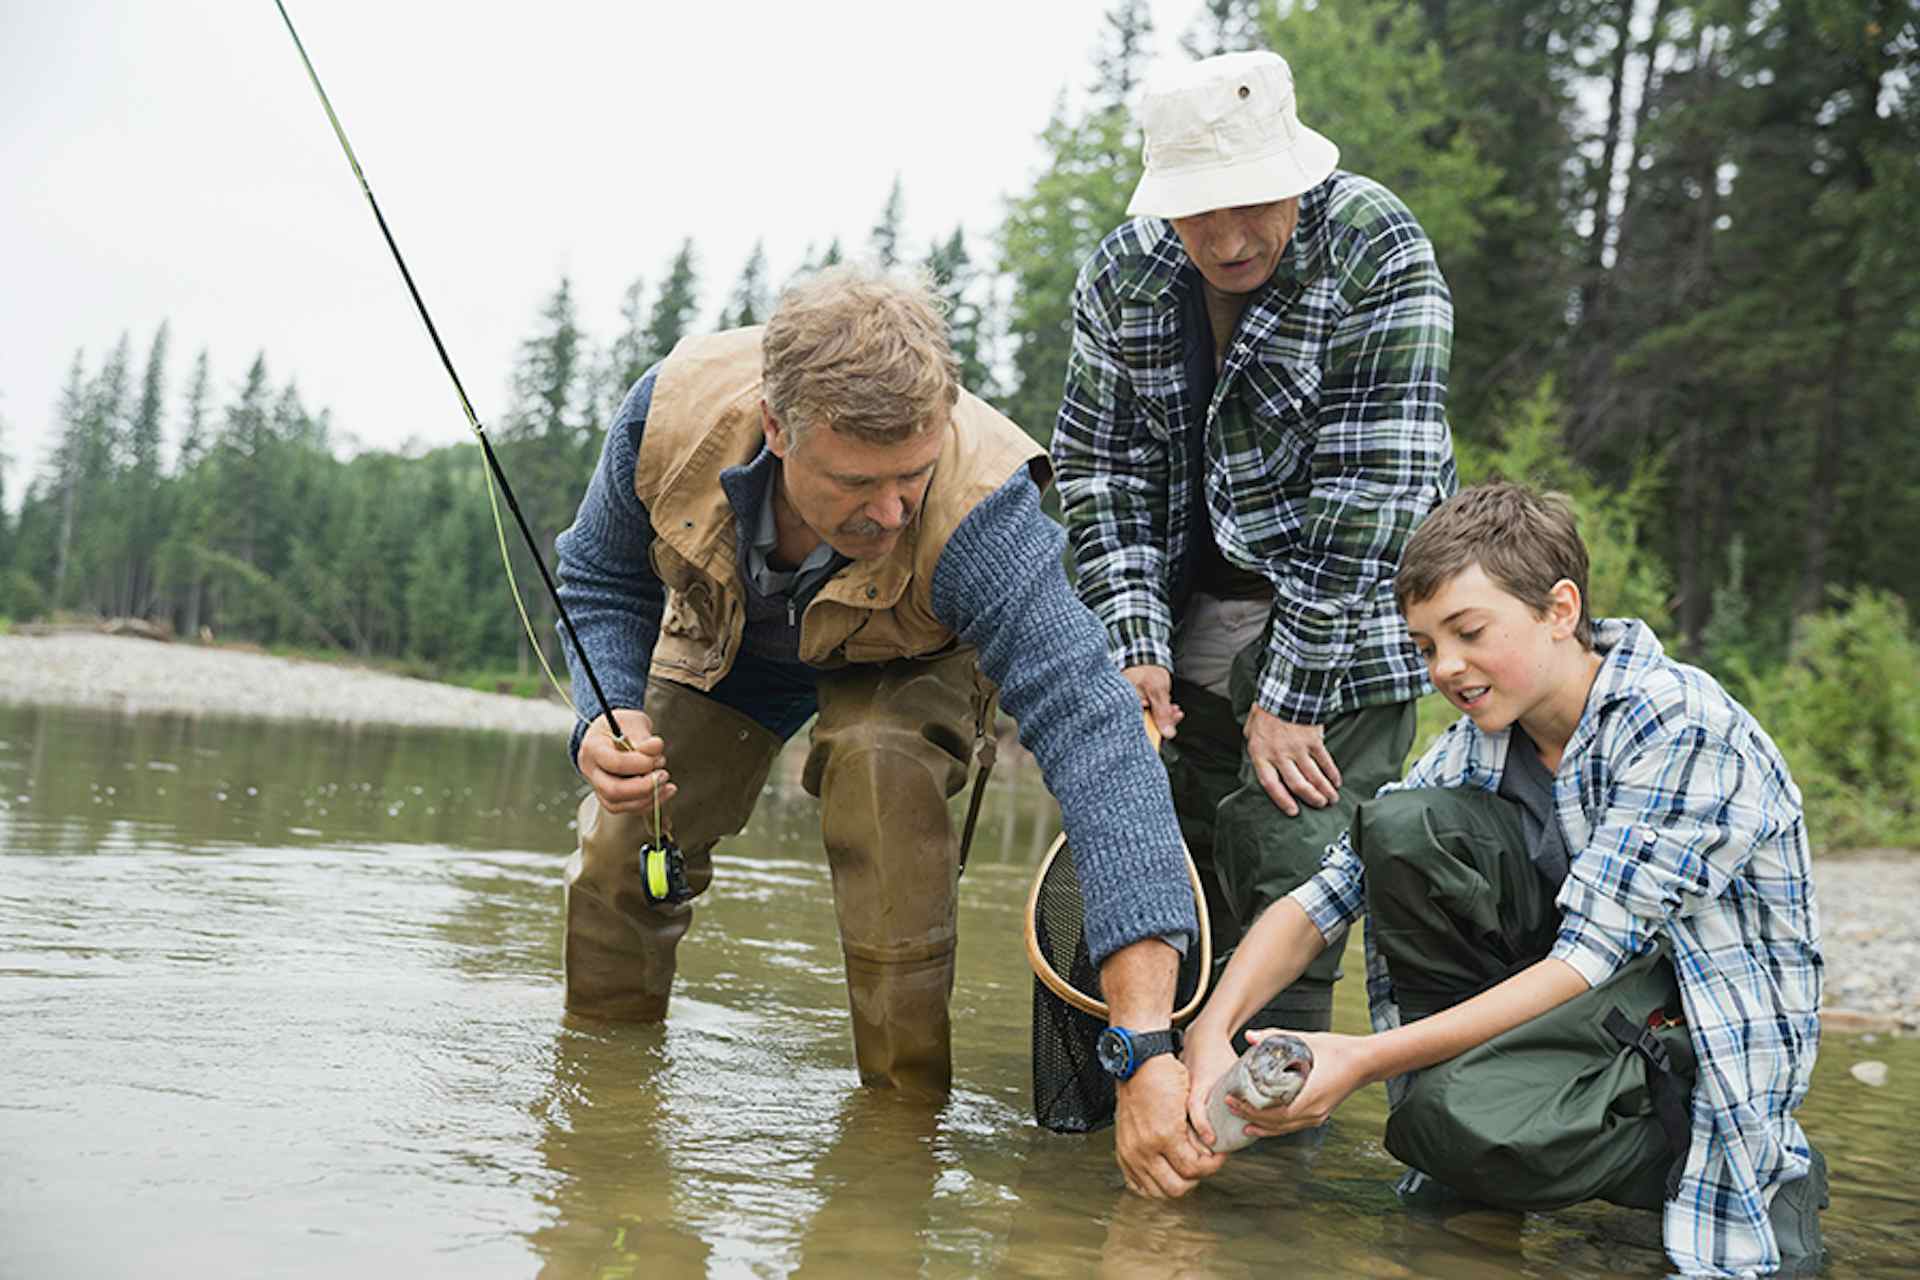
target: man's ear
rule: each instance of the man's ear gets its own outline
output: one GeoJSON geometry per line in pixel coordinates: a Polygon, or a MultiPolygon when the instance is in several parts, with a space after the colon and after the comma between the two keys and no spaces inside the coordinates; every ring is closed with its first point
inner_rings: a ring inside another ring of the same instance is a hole
{"type": "Polygon", "coordinates": [[[763,398],[760,403],[763,431],[767,448],[778,458],[784,459],[789,450],[785,432],[763,398]]]}

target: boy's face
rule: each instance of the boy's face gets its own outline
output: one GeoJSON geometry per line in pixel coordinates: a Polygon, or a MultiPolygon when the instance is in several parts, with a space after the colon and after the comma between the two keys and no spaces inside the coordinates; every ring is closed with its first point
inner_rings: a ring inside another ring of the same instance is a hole
{"type": "Polygon", "coordinates": [[[1405,615],[1409,631],[1436,687],[1484,732],[1498,733],[1548,705],[1563,681],[1565,644],[1572,641],[1579,611],[1578,592],[1566,581],[1555,589],[1556,605],[1544,616],[1494,583],[1477,563],[1448,581],[1428,599],[1406,606],[1405,615]],[[1562,587],[1572,601],[1570,617],[1564,604],[1562,587]]]}

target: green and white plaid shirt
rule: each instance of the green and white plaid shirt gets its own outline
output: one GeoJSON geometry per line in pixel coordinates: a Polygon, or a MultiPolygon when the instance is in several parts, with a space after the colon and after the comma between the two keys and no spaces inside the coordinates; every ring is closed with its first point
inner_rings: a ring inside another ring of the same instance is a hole
{"type": "Polygon", "coordinates": [[[1137,218],[1108,235],[1081,271],[1075,293],[1073,350],[1052,449],[1083,598],[1104,624],[1118,664],[1171,666],[1172,598],[1186,561],[1191,504],[1204,497],[1218,546],[1229,564],[1264,575],[1274,589],[1272,624],[1258,690],[1259,705],[1286,721],[1321,724],[1353,709],[1415,698],[1429,687],[1391,593],[1401,551],[1415,524],[1458,487],[1444,403],[1452,333],[1452,303],[1428,239],[1404,203],[1371,179],[1340,171],[1301,197],[1299,224],[1275,274],[1247,308],[1232,339],[1209,406],[1191,402],[1184,363],[1183,303],[1200,280],[1170,223],[1137,218]],[[1194,493],[1192,449],[1200,414],[1205,414],[1203,496],[1194,493]]]}

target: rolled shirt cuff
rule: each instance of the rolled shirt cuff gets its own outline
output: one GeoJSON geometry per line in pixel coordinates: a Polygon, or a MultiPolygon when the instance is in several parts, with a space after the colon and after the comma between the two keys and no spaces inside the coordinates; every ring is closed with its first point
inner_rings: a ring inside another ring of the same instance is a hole
{"type": "Polygon", "coordinates": [[[1362,891],[1339,867],[1324,867],[1321,871],[1286,895],[1300,905],[1315,928],[1330,941],[1364,912],[1364,899],[1362,891]]]}
{"type": "Polygon", "coordinates": [[[1569,914],[1564,917],[1560,931],[1548,957],[1560,960],[1572,967],[1591,987],[1597,987],[1617,973],[1633,956],[1619,938],[1595,926],[1587,918],[1569,914]]]}

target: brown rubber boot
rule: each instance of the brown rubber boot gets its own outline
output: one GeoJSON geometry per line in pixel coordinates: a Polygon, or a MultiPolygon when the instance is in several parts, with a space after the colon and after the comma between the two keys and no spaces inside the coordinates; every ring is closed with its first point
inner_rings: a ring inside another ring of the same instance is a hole
{"type": "MultiPolygon", "coordinates": [[[[655,833],[652,814],[606,814],[590,791],[577,811],[579,846],[566,867],[565,1005],[571,1013],[617,1021],[655,1022],[664,1020],[676,964],[675,949],[692,922],[693,904],[654,905],[645,896],[638,851],[655,833]]],[[[747,717],[681,685],[655,680],[647,689],[646,708],[655,732],[666,741],[667,768],[679,791],[667,811],[667,829],[685,855],[687,882],[697,895],[711,884],[711,850],[718,840],[744,829],[782,743],[777,737],[747,717]]]]}
{"type": "Polygon", "coordinates": [[[823,835],[832,875],[849,988],[857,1066],[864,1084],[944,1098],[952,1081],[949,1005],[955,963],[958,850],[946,803],[962,787],[982,696],[971,652],[930,661],[902,661],[841,671],[821,680],[819,716],[802,782],[823,801],[823,835]]]}

